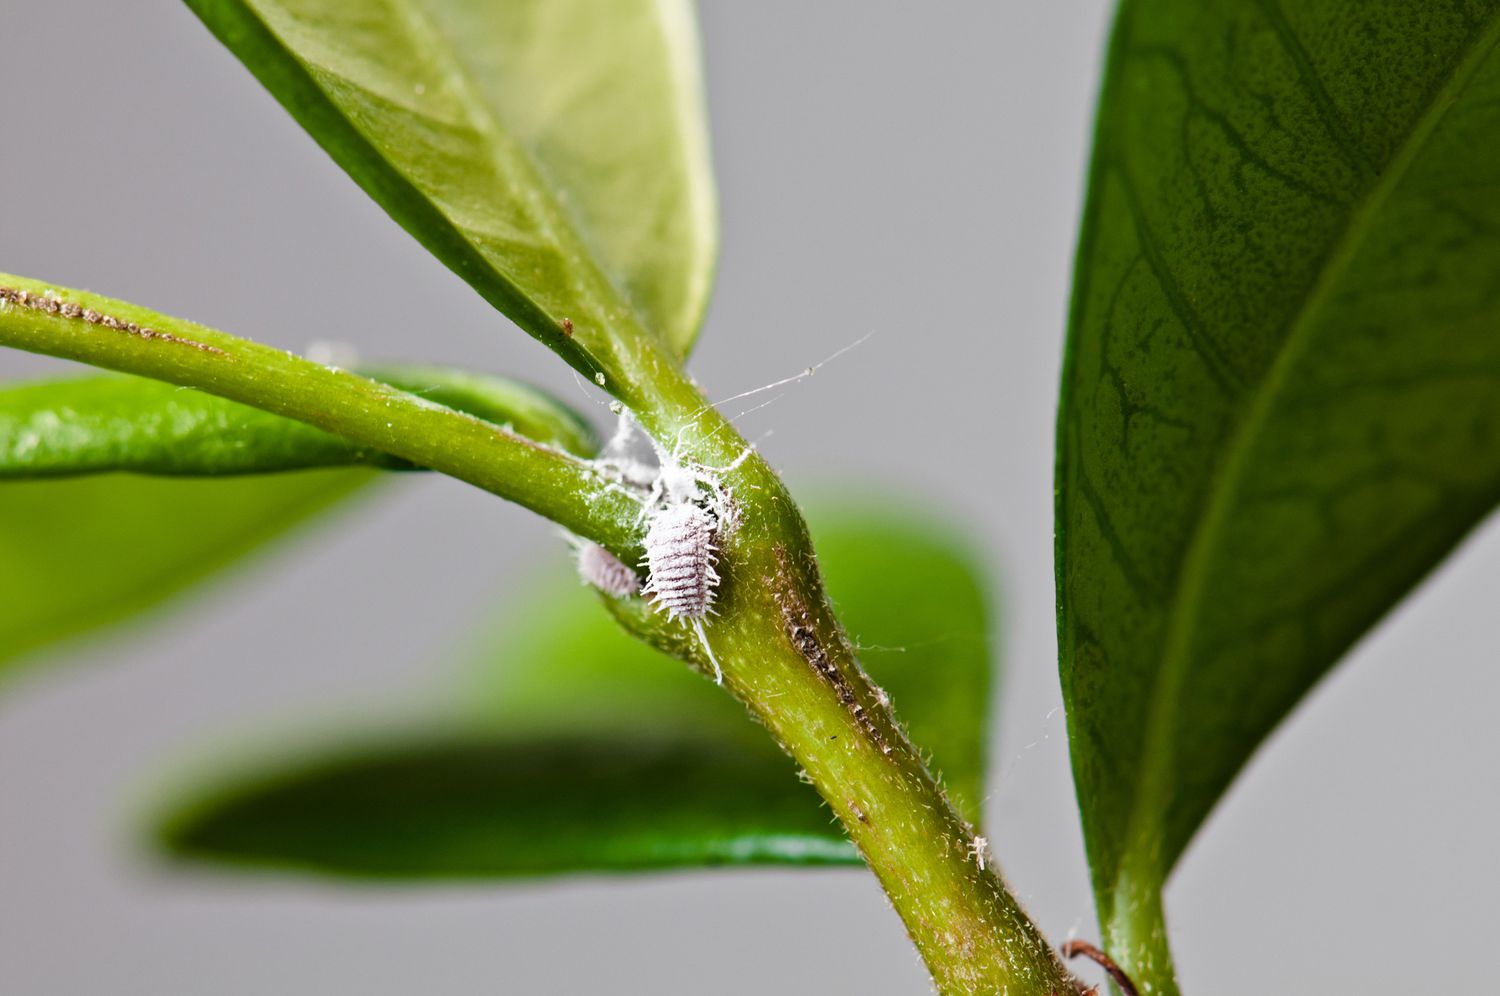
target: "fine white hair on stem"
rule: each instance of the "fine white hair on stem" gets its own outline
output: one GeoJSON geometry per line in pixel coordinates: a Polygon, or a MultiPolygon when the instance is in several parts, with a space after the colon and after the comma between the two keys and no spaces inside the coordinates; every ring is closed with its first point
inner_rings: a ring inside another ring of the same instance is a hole
{"type": "MultiPolygon", "coordinates": [[[[688,426],[694,424],[711,408],[799,382],[812,376],[821,368],[867,342],[875,333],[871,331],[814,364],[793,375],[759,387],[724,398],[698,409],[690,415],[687,421],[688,426]]],[[[727,420],[731,423],[745,415],[764,407],[779,399],[783,395],[779,395],[764,404],[758,405],[727,420]]]]}
{"type": "Polygon", "coordinates": [[[872,331],[839,349],[822,360],[789,377],[714,402],[716,406],[741,399],[798,382],[814,375],[817,370],[863,344],[874,335],[872,331]]]}

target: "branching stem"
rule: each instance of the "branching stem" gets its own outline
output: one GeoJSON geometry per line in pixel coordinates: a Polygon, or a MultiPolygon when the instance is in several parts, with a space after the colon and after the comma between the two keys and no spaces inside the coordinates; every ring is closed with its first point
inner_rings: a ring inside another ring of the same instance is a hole
{"type": "MultiPolygon", "coordinates": [[[[719,602],[708,631],[727,689],[740,699],[802,767],[874,871],[944,994],[1070,996],[1085,990],[1067,971],[1001,881],[982,843],[950,804],[890,710],[887,697],[866,677],[826,598],[803,518],[778,477],[688,379],[677,360],[644,336],[624,335],[621,369],[605,369],[610,389],[629,404],[645,429],[697,467],[723,468],[722,487],[734,506],[733,527],[721,536],[719,602]]],[[[294,419],[464,480],[532,509],[629,560],[639,559],[640,529],[638,504],[610,488],[589,463],[394,388],[276,350],[119,302],[0,274],[0,343],[191,387],[294,419]]],[[[685,640],[681,628],[633,599],[613,604],[629,630],[703,667],[708,663],[696,641],[685,640]]]]}
{"type": "Polygon", "coordinates": [[[190,387],[300,421],[457,478],[525,506],[625,556],[637,556],[636,505],[608,488],[591,464],[513,432],[382,383],[269,347],[122,302],[0,273],[0,344],[190,387]]]}

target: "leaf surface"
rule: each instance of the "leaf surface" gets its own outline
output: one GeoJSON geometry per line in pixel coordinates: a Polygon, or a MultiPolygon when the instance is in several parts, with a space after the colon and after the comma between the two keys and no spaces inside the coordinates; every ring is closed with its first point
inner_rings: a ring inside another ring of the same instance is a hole
{"type": "Polygon", "coordinates": [[[1125,0],[1111,45],[1080,247],[1058,429],[1058,567],[1061,667],[1074,767],[1098,905],[1112,953],[1156,992],[1173,990],[1161,923],[1160,886],[1201,822],[1257,745],[1320,676],[1451,549],[1500,497],[1500,159],[1492,153],[1500,139],[1500,4],[1392,4],[1125,0]]]}
{"type": "Polygon", "coordinates": [[[684,355],[696,335],[708,299],[717,245],[717,224],[692,8],[688,0],[620,0],[606,4],[575,0],[187,0],[188,4],[343,168],[403,226],[496,307],[590,376],[600,367],[591,357],[635,322],[684,355]]]}
{"type": "MultiPolygon", "coordinates": [[[[469,692],[465,721],[392,740],[368,738],[314,761],[286,758],[248,778],[232,780],[176,809],[164,835],[168,849],[194,858],[286,866],[365,876],[509,876],[576,871],[751,863],[854,864],[859,859],[811,787],[800,783],[794,766],[726,695],[679,663],[629,639],[573,579],[548,578],[517,606],[469,692]]],[[[952,541],[891,513],[843,516],[816,533],[827,578],[873,677],[887,689],[918,742],[929,750],[962,811],[976,819],[981,797],[989,674],[986,601],[970,558],[952,541]]]]}
{"type": "MultiPolygon", "coordinates": [[[[0,386],[0,479],[58,476],[115,471],[171,475],[229,475],[363,464],[408,469],[411,464],[303,423],[197,391],[135,376],[93,376],[0,386]]],[[[447,370],[413,367],[389,367],[370,372],[379,380],[415,393],[431,402],[458,409],[581,456],[590,456],[598,448],[591,429],[581,417],[539,392],[507,380],[447,370]]]]}
{"type": "Polygon", "coordinates": [[[367,470],[331,470],[282,475],[215,480],[173,480],[125,475],[105,475],[63,480],[8,481],[0,484],[0,635],[0,676],[29,651],[118,622],[153,606],[244,556],[373,479],[367,470]]]}

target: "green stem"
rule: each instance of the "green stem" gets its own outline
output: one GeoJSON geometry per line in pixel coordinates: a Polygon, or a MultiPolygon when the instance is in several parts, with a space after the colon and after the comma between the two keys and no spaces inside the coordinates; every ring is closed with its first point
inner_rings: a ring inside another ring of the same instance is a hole
{"type": "MultiPolygon", "coordinates": [[[[748,707],[803,769],[875,873],[943,994],[1058,996],[1083,992],[1002,882],[985,843],[955,811],[891,711],[887,696],[869,680],[827,599],[805,523],[781,481],[758,455],[751,454],[731,472],[715,473],[734,508],[731,527],[719,536],[721,587],[705,636],[722,670],[726,688],[748,707]]],[[[700,401],[686,412],[665,406],[651,414],[660,437],[675,441],[684,460],[709,468],[729,466],[746,453],[746,442],[719,414],[700,401]]],[[[638,600],[609,601],[616,616],[637,636],[709,672],[708,658],[684,630],[638,600]]]]}
{"type": "Polygon", "coordinates": [[[590,463],[477,418],[370,379],[123,302],[0,273],[0,344],[190,387],[300,421],[467,482],[545,515],[572,531],[630,557],[638,548],[637,503],[611,490],[590,463]]]}
{"type": "MultiPolygon", "coordinates": [[[[939,991],[946,994],[1072,994],[1080,991],[997,874],[985,844],[955,812],[891,712],[886,696],[870,682],[822,593],[816,561],[799,515],[770,471],[749,461],[730,486],[732,493],[754,486],[766,500],[746,504],[732,534],[722,539],[720,600],[706,634],[729,691],[742,701],[801,766],[874,871],[931,972],[939,991]]],[[[684,630],[637,600],[608,602],[618,618],[636,635],[707,670],[705,654],[684,638],[684,630]]]]}
{"type": "MultiPolygon", "coordinates": [[[[622,350],[610,358],[611,390],[628,403],[645,428],[681,459],[715,478],[733,506],[732,522],[720,535],[719,613],[708,625],[706,637],[723,668],[726,687],[756,715],[797,762],[843,824],[884,888],[943,994],[1067,996],[1082,992],[998,876],[985,844],[954,810],[888,707],[887,697],[867,679],[825,596],[806,526],[779,478],[693,386],[677,361],[644,335],[621,335],[622,350]]],[[[0,275],[0,343],[192,387],[304,422],[478,485],[529,507],[625,556],[639,556],[638,504],[610,489],[587,463],[397,389],[130,305],[72,291],[52,292],[71,307],[29,299],[50,289],[37,282],[0,275]]],[[[703,666],[703,648],[633,599],[615,606],[633,632],[703,666]]]]}
{"type": "Polygon", "coordinates": [[[1117,881],[1109,911],[1104,918],[1105,947],[1110,955],[1128,974],[1140,993],[1155,996],[1178,996],[1179,992],[1162,903],[1162,875],[1159,868],[1138,869],[1126,863],[1117,881]]]}

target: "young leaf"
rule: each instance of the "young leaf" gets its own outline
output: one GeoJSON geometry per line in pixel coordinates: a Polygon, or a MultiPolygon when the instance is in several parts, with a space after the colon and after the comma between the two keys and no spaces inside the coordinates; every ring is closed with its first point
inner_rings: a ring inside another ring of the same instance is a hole
{"type": "Polygon", "coordinates": [[[706,305],[718,239],[693,14],[688,0],[617,0],[606,5],[574,0],[517,0],[483,4],[453,0],[187,0],[188,4],[343,168],[405,228],[500,310],[592,378],[621,340],[642,327],[680,355],[692,344],[706,305]]]}
{"type": "Polygon", "coordinates": [[[11,481],[0,486],[0,675],[27,652],[131,616],[150,607],[237,560],[373,479],[367,471],[334,470],[285,475],[217,480],[168,480],[120,475],[49,481],[11,481]]]}
{"type": "Polygon", "coordinates": [[[1500,303],[1494,269],[1500,246],[1500,68],[1500,4],[1200,3],[1183,0],[1125,0],[1111,46],[1081,241],[1058,432],[1058,566],[1061,666],[1077,785],[1100,913],[1112,954],[1151,992],[1174,991],[1161,921],[1160,886],[1187,842],[1256,745],[1336,659],[1450,550],[1500,496],[1500,303]]]}
{"type": "MultiPolygon", "coordinates": [[[[410,463],[299,422],[214,396],[149,379],[126,376],[99,376],[0,386],[0,479],[72,475],[113,471],[174,475],[218,475],[255,473],[362,464],[408,470],[410,463]]],[[[430,368],[386,368],[375,378],[428,399],[511,428],[530,438],[588,457],[597,445],[590,427],[575,413],[535,390],[502,379],[430,368]]]]}
{"type": "MultiPolygon", "coordinates": [[[[855,863],[859,860],[811,788],[798,782],[794,767],[733,703],[700,677],[622,634],[574,579],[549,579],[509,614],[510,622],[470,698],[479,703],[457,727],[390,741],[367,740],[315,763],[283,761],[258,777],[234,782],[179,809],[163,835],[170,851],[195,858],[280,865],[371,876],[509,876],[572,871],[772,862],[806,864],[855,863]]],[[[899,516],[863,514],[833,520],[817,537],[830,584],[853,634],[868,648],[867,663],[943,772],[964,813],[976,819],[981,796],[989,674],[985,599],[965,548],[899,516]]]]}

